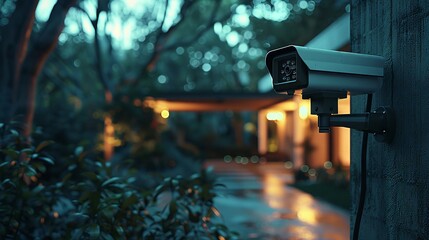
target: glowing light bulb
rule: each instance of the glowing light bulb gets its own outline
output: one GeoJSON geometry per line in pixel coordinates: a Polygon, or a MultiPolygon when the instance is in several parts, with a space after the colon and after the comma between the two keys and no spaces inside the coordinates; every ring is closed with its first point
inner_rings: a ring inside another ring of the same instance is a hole
{"type": "Polygon", "coordinates": [[[161,117],[165,119],[167,119],[168,118],[170,114],[168,110],[162,110],[161,113],[161,117]]]}

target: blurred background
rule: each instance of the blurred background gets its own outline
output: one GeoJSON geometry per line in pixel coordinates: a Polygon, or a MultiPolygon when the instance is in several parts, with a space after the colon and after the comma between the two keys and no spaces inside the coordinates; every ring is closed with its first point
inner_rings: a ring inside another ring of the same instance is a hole
{"type": "MultiPolygon", "coordinates": [[[[69,181],[65,177],[76,167],[79,156],[91,162],[97,162],[112,171],[106,176],[89,167],[85,169],[107,177],[135,178],[140,187],[150,192],[164,182],[166,178],[189,177],[203,169],[212,171],[218,182],[223,185],[213,201],[224,225],[240,234],[239,239],[345,239],[349,237],[349,206],[350,130],[334,128],[331,134],[318,134],[317,119],[309,114],[309,102],[298,97],[275,94],[265,66],[265,54],[270,50],[292,44],[350,52],[350,7],[347,0],[218,0],[81,0],[77,1],[55,0],[26,1],[0,0],[2,90],[2,143],[3,153],[11,145],[6,135],[16,128],[26,147],[52,140],[48,155],[56,163],[47,171],[38,172],[27,185],[31,191],[38,182],[53,183],[69,181]]],[[[60,211],[49,207],[41,218],[46,219],[54,213],[67,215],[63,205],[60,211]]],[[[350,102],[348,98],[339,102],[339,113],[350,112],[350,102]]],[[[4,233],[18,232],[19,228],[9,222],[3,224],[4,233]]],[[[99,234],[104,233],[101,220],[96,220],[99,234]]],[[[14,161],[10,155],[3,154],[3,161],[14,161]]],[[[75,212],[80,207],[69,201],[75,212]]],[[[219,240],[228,234],[215,234],[219,240]]],[[[44,230],[46,235],[52,234],[52,230],[44,230]]],[[[64,195],[65,199],[77,198],[64,195]]],[[[189,217],[189,208],[184,215],[189,217]]]]}

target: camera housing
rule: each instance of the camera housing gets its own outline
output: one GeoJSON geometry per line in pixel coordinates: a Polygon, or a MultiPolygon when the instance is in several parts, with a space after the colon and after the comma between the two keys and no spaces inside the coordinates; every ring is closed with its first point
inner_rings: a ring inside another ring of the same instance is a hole
{"type": "Polygon", "coordinates": [[[360,94],[371,94],[381,88],[383,81],[385,57],[319,49],[291,45],[270,51],[266,54],[266,65],[273,80],[273,88],[278,93],[285,93],[292,96],[297,90],[301,91],[302,98],[311,100],[311,113],[318,116],[319,133],[329,133],[331,127],[346,127],[374,134],[376,140],[383,142],[391,142],[395,132],[395,118],[393,109],[389,106],[377,108],[375,111],[358,114],[338,114],[338,99],[347,97],[347,94],[355,95],[360,94]]]}
{"type": "Polygon", "coordinates": [[[384,66],[385,58],[378,56],[337,51],[318,49],[291,45],[270,51],[266,54],[266,65],[273,80],[273,86],[275,91],[279,93],[286,93],[292,96],[298,89],[304,94],[322,92],[334,92],[356,94],[363,94],[372,93],[378,90],[382,85],[382,79],[384,72],[384,66]]]}

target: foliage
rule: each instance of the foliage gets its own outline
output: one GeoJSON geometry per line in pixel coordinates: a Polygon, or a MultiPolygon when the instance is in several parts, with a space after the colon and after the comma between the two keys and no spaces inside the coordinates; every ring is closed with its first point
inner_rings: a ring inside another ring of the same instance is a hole
{"type": "Polygon", "coordinates": [[[1,193],[0,198],[0,239],[41,239],[48,238],[77,239],[217,239],[221,236],[229,240],[237,235],[221,223],[218,210],[213,206],[213,200],[216,196],[216,182],[207,169],[187,179],[179,176],[165,179],[155,190],[141,188],[136,178],[122,178],[114,175],[112,165],[88,159],[88,154],[78,147],[72,157],[61,159],[61,161],[69,161],[69,167],[62,172],[54,172],[61,177],[61,181],[50,181],[44,177],[49,171],[54,162],[48,151],[52,142],[44,141],[36,146],[25,143],[19,133],[10,125],[0,124],[0,189],[1,193]]]}
{"type": "Polygon", "coordinates": [[[140,159],[143,166],[148,166],[153,156],[162,154],[158,141],[160,128],[159,121],[155,115],[154,109],[148,106],[145,106],[144,101],[139,98],[142,96],[133,97],[132,93],[121,95],[116,95],[113,102],[107,106],[107,114],[110,115],[115,126],[115,131],[117,136],[121,141],[122,148],[130,147],[129,154],[135,159],[140,159]],[[146,157],[147,161],[144,161],[146,157]]]}
{"type": "Polygon", "coordinates": [[[310,194],[316,198],[318,198],[349,211],[351,206],[350,207],[351,202],[350,187],[344,187],[336,185],[333,185],[327,182],[314,182],[310,183],[306,182],[295,182],[292,186],[300,190],[310,194]]]}
{"type": "Polygon", "coordinates": [[[304,165],[308,168],[302,168],[294,171],[295,177],[295,182],[292,186],[310,194],[316,197],[340,207],[349,211],[351,202],[350,189],[349,170],[340,164],[334,164],[330,168],[331,162],[326,162],[324,167],[309,170],[307,165],[304,165]],[[312,174],[308,173],[313,170],[312,174]]]}

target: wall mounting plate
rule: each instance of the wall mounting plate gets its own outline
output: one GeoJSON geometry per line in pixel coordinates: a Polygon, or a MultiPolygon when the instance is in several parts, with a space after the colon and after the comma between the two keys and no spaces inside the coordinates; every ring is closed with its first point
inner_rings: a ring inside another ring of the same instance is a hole
{"type": "Polygon", "coordinates": [[[386,124],[384,129],[382,133],[374,133],[374,135],[375,139],[379,142],[383,142],[388,143],[392,142],[393,138],[395,134],[395,116],[393,108],[387,106],[387,107],[383,106],[378,108],[373,112],[376,113],[382,113],[383,118],[383,122],[386,124]]]}

